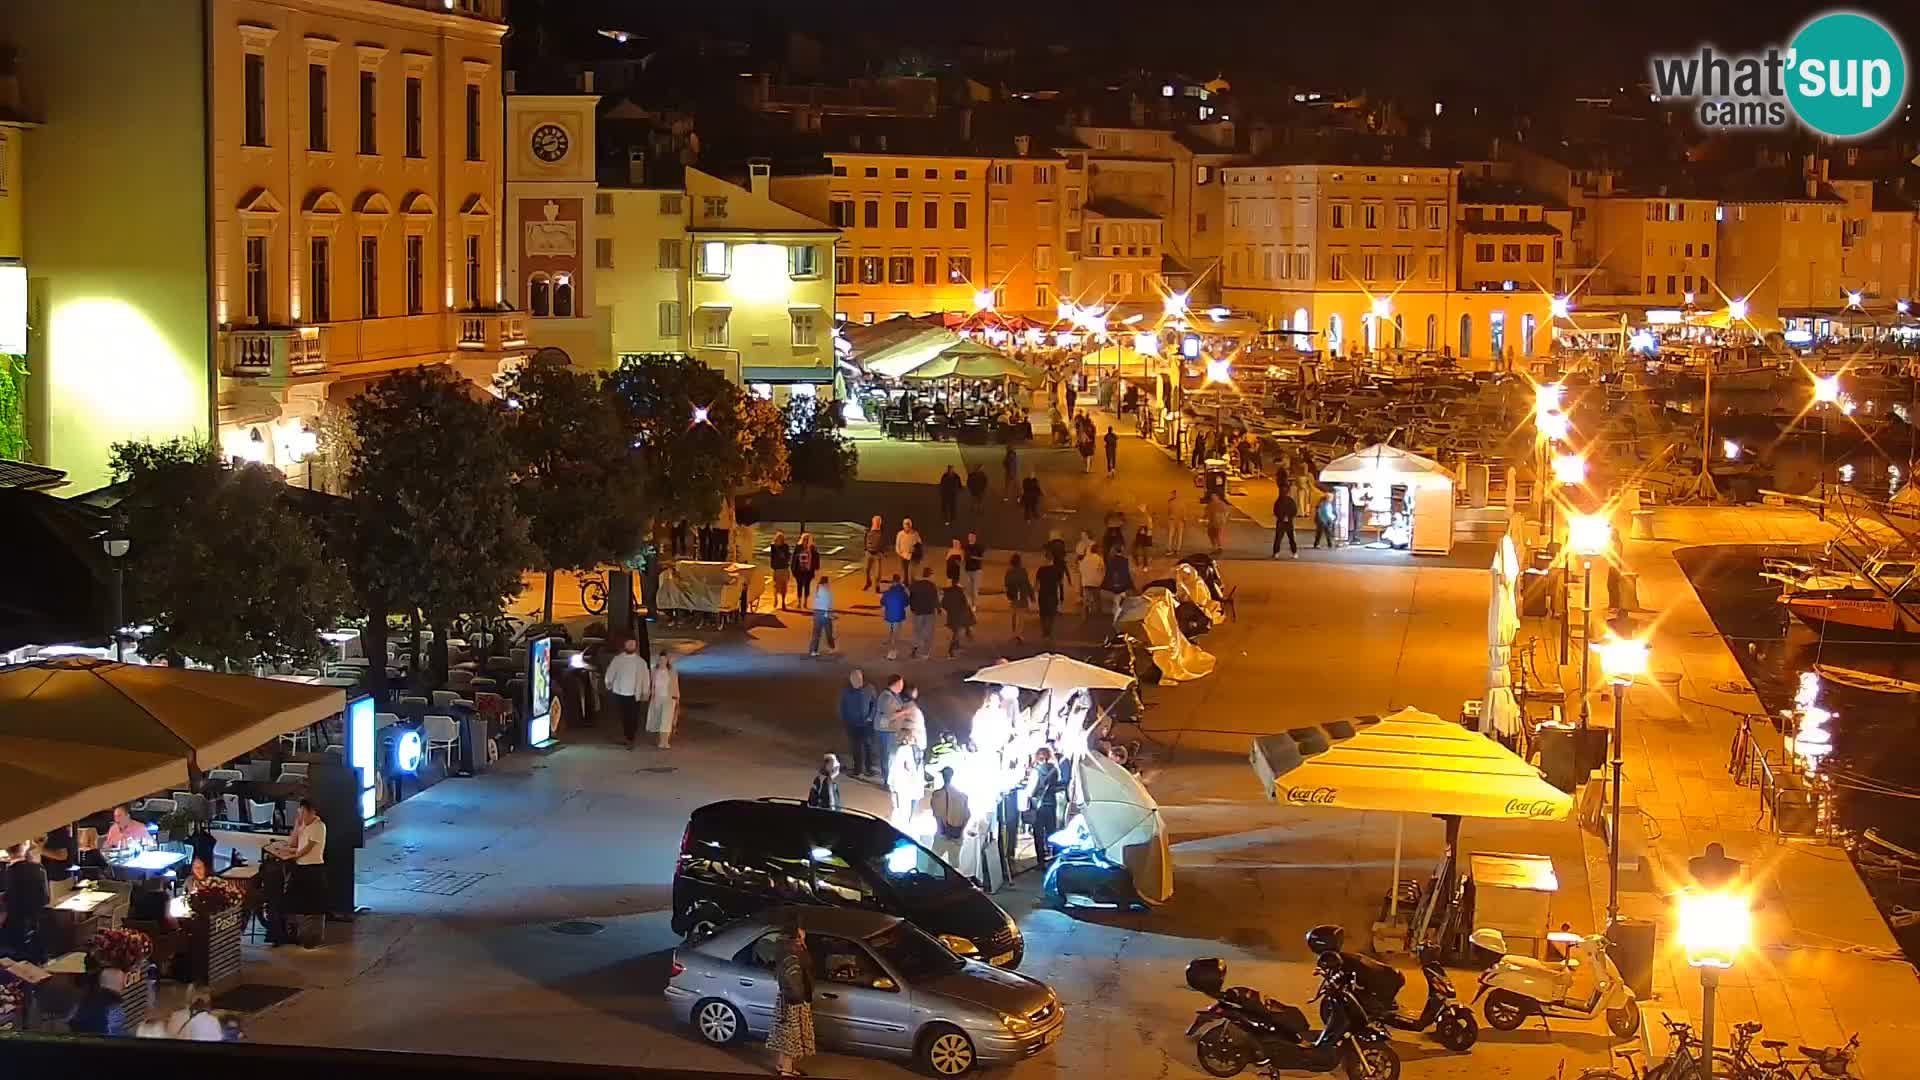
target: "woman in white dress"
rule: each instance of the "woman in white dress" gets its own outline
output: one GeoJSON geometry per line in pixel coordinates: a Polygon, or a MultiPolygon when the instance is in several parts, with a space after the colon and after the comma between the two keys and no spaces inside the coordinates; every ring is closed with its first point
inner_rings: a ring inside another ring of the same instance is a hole
{"type": "Polygon", "coordinates": [[[680,701],[680,684],[677,670],[669,653],[662,649],[651,668],[651,696],[648,709],[647,730],[655,734],[658,748],[669,749],[673,731],[677,724],[680,701]]]}

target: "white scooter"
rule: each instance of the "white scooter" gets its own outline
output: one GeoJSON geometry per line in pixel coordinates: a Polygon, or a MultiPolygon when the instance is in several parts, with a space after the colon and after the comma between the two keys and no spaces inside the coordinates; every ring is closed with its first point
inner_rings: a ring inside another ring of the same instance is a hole
{"type": "Polygon", "coordinates": [[[1469,936],[1474,944],[1501,955],[1499,960],[1481,975],[1476,1001],[1484,997],[1483,1013],[1490,1027],[1504,1032],[1518,1028],[1528,1016],[1590,1019],[1603,1012],[1609,1029],[1622,1040],[1638,1033],[1641,1020],[1635,997],[1607,953],[1608,942],[1601,934],[1582,936],[1563,931],[1548,934],[1548,940],[1565,951],[1566,960],[1552,964],[1510,953],[1499,930],[1479,929],[1469,936]],[[1584,966],[1591,971],[1592,991],[1579,998],[1572,998],[1577,975],[1584,966]]]}

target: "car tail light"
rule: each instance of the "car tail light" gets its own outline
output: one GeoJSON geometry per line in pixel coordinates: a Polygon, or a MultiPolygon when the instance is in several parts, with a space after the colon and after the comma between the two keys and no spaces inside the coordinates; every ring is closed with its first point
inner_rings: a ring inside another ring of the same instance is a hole
{"type": "Polygon", "coordinates": [[[683,837],[680,853],[684,855],[691,853],[692,832],[691,821],[683,831],[683,837]]]}
{"type": "Polygon", "coordinates": [[[670,963],[670,978],[677,978],[685,972],[685,966],[678,961],[676,956],[670,963]]]}

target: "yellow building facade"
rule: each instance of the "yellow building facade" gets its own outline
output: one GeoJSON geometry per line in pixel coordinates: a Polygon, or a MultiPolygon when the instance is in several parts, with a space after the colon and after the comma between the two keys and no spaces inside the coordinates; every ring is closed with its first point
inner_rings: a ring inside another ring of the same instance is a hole
{"type": "Polygon", "coordinates": [[[1589,288],[1577,293],[1574,300],[1660,308],[1681,308],[1692,293],[1698,307],[1712,307],[1722,303],[1713,289],[1719,240],[1718,205],[1713,199],[1616,194],[1593,200],[1595,220],[1594,237],[1600,270],[1589,288]]]}
{"type": "Polygon", "coordinates": [[[276,464],[298,483],[313,447],[312,420],[327,401],[341,402],[368,378],[400,367],[450,361],[465,343],[508,356],[516,315],[500,311],[497,201],[501,150],[501,0],[146,0],[101,0],[84,4],[16,4],[0,10],[0,35],[20,48],[22,92],[38,115],[60,118],[41,132],[24,172],[37,197],[23,229],[36,327],[29,419],[37,458],[69,473],[77,490],[105,482],[109,443],[123,439],[213,435],[230,455],[276,464]]]}
{"type": "Polygon", "coordinates": [[[995,310],[1052,320],[1057,304],[1074,284],[1075,255],[1066,244],[1068,209],[1081,204],[1079,174],[1069,172],[1065,156],[1041,152],[1025,136],[1016,138],[1017,145],[1028,152],[1014,157],[992,159],[988,167],[986,290],[993,294],[995,310]]]}
{"type": "Polygon", "coordinates": [[[1840,311],[1847,303],[1841,275],[1841,200],[1833,195],[1816,193],[1806,198],[1745,200],[1728,198],[1721,201],[1717,228],[1716,285],[1731,299],[1745,299],[1750,317],[1761,326],[1799,313],[1840,311]]]}

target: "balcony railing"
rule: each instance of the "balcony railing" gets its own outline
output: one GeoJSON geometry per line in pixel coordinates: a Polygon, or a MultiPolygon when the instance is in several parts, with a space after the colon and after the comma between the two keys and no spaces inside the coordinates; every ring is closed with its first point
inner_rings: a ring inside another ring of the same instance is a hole
{"type": "Polygon", "coordinates": [[[257,378],[283,378],[320,374],[327,369],[323,327],[298,327],[233,329],[227,332],[223,374],[234,377],[257,378]]]}
{"type": "Polygon", "coordinates": [[[457,346],[462,350],[485,351],[502,351],[526,345],[526,315],[520,312],[466,312],[456,314],[458,325],[457,346]]]}

